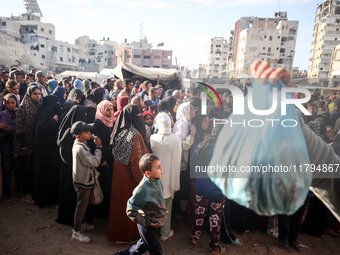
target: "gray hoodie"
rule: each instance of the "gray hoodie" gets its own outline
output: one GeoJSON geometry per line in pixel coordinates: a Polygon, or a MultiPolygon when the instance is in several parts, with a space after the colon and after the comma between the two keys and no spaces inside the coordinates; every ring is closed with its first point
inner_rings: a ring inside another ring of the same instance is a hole
{"type": "Polygon", "coordinates": [[[97,146],[94,155],[92,154],[90,149],[86,143],[82,143],[77,139],[75,139],[72,150],[73,160],[72,174],[73,178],[73,185],[81,187],[87,189],[94,188],[94,178],[93,174],[94,172],[93,168],[98,167],[101,161],[102,153],[101,146],[97,146]]]}

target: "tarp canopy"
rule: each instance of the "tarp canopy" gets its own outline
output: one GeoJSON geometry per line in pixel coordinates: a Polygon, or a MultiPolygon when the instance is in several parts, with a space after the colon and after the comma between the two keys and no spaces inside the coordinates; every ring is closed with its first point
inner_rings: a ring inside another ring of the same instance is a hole
{"type": "Polygon", "coordinates": [[[113,76],[114,69],[104,69],[99,73],[102,75],[106,75],[113,76]]]}
{"type": "Polygon", "coordinates": [[[333,93],[334,92],[340,92],[340,87],[334,87],[332,88],[325,88],[321,89],[321,95],[322,95],[326,98],[330,97],[333,93]]]}
{"type": "MultiPolygon", "coordinates": [[[[122,62],[120,62],[113,71],[113,75],[118,78],[122,80],[125,78],[129,78],[134,80],[139,80],[142,82],[146,80],[150,80],[154,85],[158,84],[164,85],[164,89],[181,89],[183,86],[183,81],[181,72],[177,70],[173,69],[151,68],[143,68],[133,64],[122,62]]],[[[105,71],[109,73],[108,69],[105,71]]]]}

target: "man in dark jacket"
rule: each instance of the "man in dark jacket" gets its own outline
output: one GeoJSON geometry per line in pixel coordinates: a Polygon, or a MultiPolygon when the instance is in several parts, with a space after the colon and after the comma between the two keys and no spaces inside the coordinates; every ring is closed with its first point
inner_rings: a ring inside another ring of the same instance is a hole
{"type": "Polygon", "coordinates": [[[196,108],[200,110],[201,110],[201,102],[200,93],[200,89],[196,87],[191,87],[189,91],[190,95],[190,99],[189,100],[192,105],[196,108]]]}
{"type": "Polygon", "coordinates": [[[330,123],[332,126],[336,126],[335,125],[336,120],[340,117],[340,98],[336,98],[338,99],[335,99],[334,104],[334,109],[329,113],[330,115],[330,123]]]}
{"type": "Polygon", "coordinates": [[[307,108],[308,112],[312,115],[304,115],[303,118],[305,122],[305,123],[309,123],[310,121],[314,121],[316,117],[316,105],[312,103],[308,103],[307,106],[307,108]]]}
{"type": "Polygon", "coordinates": [[[318,101],[316,104],[317,109],[316,113],[316,117],[315,121],[320,125],[321,136],[325,135],[325,131],[326,131],[325,127],[329,125],[330,125],[330,116],[326,108],[327,107],[325,102],[323,101],[318,101]]]}

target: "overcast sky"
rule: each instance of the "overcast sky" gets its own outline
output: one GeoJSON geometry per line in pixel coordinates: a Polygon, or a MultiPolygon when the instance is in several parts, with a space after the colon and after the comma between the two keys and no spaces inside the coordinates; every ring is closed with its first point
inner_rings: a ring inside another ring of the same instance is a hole
{"type": "MultiPolygon", "coordinates": [[[[121,42],[126,38],[130,42],[140,40],[140,23],[143,23],[143,34],[152,43],[154,48],[163,41],[165,45],[160,49],[173,50],[173,65],[177,56],[178,64],[192,68],[196,68],[199,63],[206,64],[209,50],[209,39],[215,36],[221,36],[226,37],[229,31],[234,29],[235,23],[240,17],[252,16],[263,17],[274,17],[274,13],[278,11],[288,11],[288,20],[298,20],[299,24],[294,65],[302,69],[307,69],[314,22],[315,6],[322,1],[304,0],[184,0],[53,0],[37,0],[43,15],[42,22],[55,24],[56,39],[73,43],[76,38],[83,35],[87,35],[98,41],[104,37],[114,41],[121,42]]],[[[0,16],[18,15],[26,12],[23,0],[11,0],[2,5],[0,12],[0,16]]]]}

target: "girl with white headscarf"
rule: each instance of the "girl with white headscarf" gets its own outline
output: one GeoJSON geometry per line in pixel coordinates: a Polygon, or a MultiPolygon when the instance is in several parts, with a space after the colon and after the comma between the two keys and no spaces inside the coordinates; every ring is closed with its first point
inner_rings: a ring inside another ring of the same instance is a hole
{"type": "MultiPolygon", "coordinates": [[[[189,155],[189,150],[194,142],[194,138],[196,133],[196,127],[193,125],[191,125],[191,119],[196,117],[196,111],[190,103],[191,102],[183,103],[178,107],[176,114],[176,122],[173,128],[173,133],[181,139],[182,143],[181,169],[180,184],[180,194],[176,195],[174,206],[174,211],[176,211],[176,214],[182,214],[187,208],[187,204],[191,186],[190,181],[190,170],[188,169],[189,155]]],[[[189,201],[189,205],[192,203],[189,201]]]]}
{"type": "Polygon", "coordinates": [[[191,119],[195,117],[196,113],[196,111],[193,107],[189,102],[186,103],[182,103],[178,108],[176,114],[176,122],[173,128],[173,133],[179,137],[181,139],[183,152],[181,166],[181,170],[183,171],[187,169],[187,165],[189,156],[189,150],[194,142],[194,138],[196,131],[196,127],[191,125],[191,119]]]}
{"type": "Polygon", "coordinates": [[[175,192],[180,189],[180,166],[182,149],[181,146],[181,139],[176,135],[171,133],[171,119],[167,113],[161,112],[156,115],[156,124],[158,129],[158,133],[151,135],[150,142],[152,151],[160,160],[164,168],[163,173],[161,179],[163,186],[163,195],[167,210],[170,214],[166,214],[166,222],[164,226],[160,227],[160,240],[165,241],[174,234],[174,231],[170,229],[171,223],[171,219],[172,203],[174,196],[175,192]]]}

